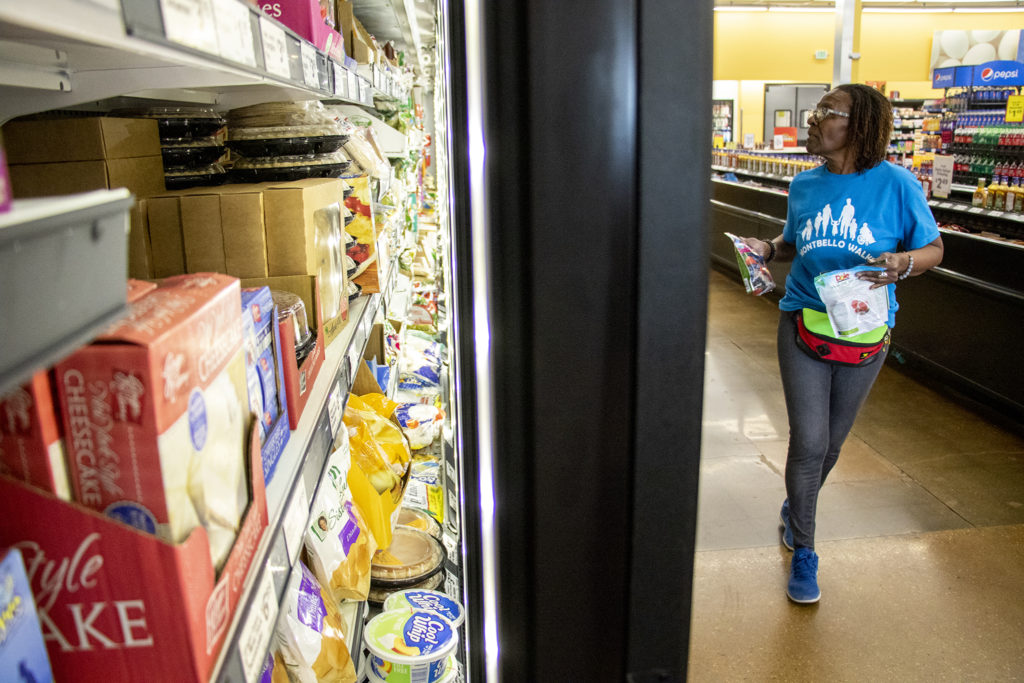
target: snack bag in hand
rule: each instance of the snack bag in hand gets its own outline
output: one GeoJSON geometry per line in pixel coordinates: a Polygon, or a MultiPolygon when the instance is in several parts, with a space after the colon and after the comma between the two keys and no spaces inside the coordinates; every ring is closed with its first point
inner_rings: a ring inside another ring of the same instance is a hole
{"type": "Polygon", "coordinates": [[[826,311],[834,333],[837,338],[847,338],[866,333],[888,323],[889,305],[888,287],[880,287],[873,290],[871,281],[859,279],[856,272],[869,270],[876,271],[885,269],[867,266],[857,266],[853,268],[832,271],[816,276],[814,282],[819,295],[826,307],[826,311]]]}
{"type": "Polygon", "coordinates": [[[736,253],[739,270],[747,292],[760,296],[773,290],[775,286],[774,280],[762,257],[751,249],[743,239],[731,233],[726,232],[725,235],[731,239],[736,253]]]}

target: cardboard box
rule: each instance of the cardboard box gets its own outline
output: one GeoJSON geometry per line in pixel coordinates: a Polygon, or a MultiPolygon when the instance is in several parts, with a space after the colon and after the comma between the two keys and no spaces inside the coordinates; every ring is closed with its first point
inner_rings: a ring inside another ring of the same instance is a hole
{"type": "Polygon", "coordinates": [[[154,278],[152,245],[150,240],[148,216],[147,200],[141,199],[136,201],[130,213],[130,224],[128,244],[128,275],[132,278],[143,280],[154,278]]]}
{"type": "Polygon", "coordinates": [[[259,4],[263,12],[275,18],[331,57],[339,59],[345,54],[344,37],[325,21],[325,17],[321,13],[321,6],[319,0],[265,0],[259,4]]]}
{"type": "Polygon", "coordinates": [[[208,681],[227,633],[247,575],[268,522],[265,489],[259,455],[258,436],[254,429],[250,435],[247,461],[251,500],[231,552],[219,575],[214,572],[206,530],[200,526],[180,545],[171,544],[76,504],[63,501],[10,478],[0,476],[0,545],[16,545],[23,550],[28,579],[34,593],[56,681],[155,681],[198,683],[208,681]]]}
{"type": "Polygon", "coordinates": [[[0,635],[0,681],[32,681],[36,683],[49,683],[54,680],[42,633],[40,621],[23,562],[20,550],[13,548],[6,549],[0,548],[0,635]]]}
{"type": "Polygon", "coordinates": [[[246,349],[246,365],[251,411],[260,417],[258,430],[260,434],[264,480],[268,483],[272,480],[276,465],[290,436],[290,427],[285,389],[284,368],[280,332],[273,300],[268,287],[241,289],[242,303],[243,343],[246,349]]]}
{"type": "Polygon", "coordinates": [[[326,344],[324,330],[325,326],[316,295],[317,283],[315,276],[282,276],[268,278],[248,279],[241,281],[244,287],[267,287],[271,289],[289,291],[299,296],[303,301],[310,323],[316,326],[316,338],[314,347],[299,366],[295,353],[295,332],[293,324],[287,320],[278,322],[283,370],[284,383],[290,428],[295,430],[308,401],[312,387],[323,363],[326,344]]]}
{"type": "Polygon", "coordinates": [[[55,407],[54,393],[49,372],[36,372],[30,381],[0,397],[0,472],[67,500],[72,499],[64,448],[55,407]]]}
{"type": "Polygon", "coordinates": [[[154,260],[154,276],[161,277],[182,273],[219,272],[241,278],[268,277],[267,247],[264,223],[263,185],[240,184],[206,188],[196,188],[167,192],[147,200],[148,233],[154,260]]]}
{"type": "MultiPolygon", "coordinates": [[[[129,306],[129,315],[99,338],[54,366],[74,497],[76,502],[176,543],[214,516],[224,521],[215,526],[238,522],[244,505],[239,468],[244,464],[245,436],[249,416],[242,349],[241,301],[238,280],[224,275],[210,273],[169,278],[129,306]]],[[[218,561],[226,557],[228,545],[222,533],[213,539],[218,561]]]]}
{"type": "Polygon", "coordinates": [[[156,119],[105,117],[86,117],[8,122],[3,128],[9,164],[18,164],[104,160],[161,156],[158,125],[156,119]]]}
{"type": "Polygon", "coordinates": [[[158,154],[154,156],[100,160],[46,163],[13,164],[8,168],[15,198],[24,198],[70,194],[98,189],[126,188],[140,199],[165,192],[163,158],[158,154]]]}
{"type": "Polygon", "coordinates": [[[127,295],[126,299],[127,303],[131,303],[139,299],[151,291],[157,288],[157,283],[149,281],[129,278],[127,282],[127,295]]]}
{"type": "Polygon", "coordinates": [[[337,27],[343,38],[344,42],[345,52],[348,57],[354,58],[353,51],[353,33],[355,22],[354,12],[351,0],[337,0],[335,7],[337,27]]]}

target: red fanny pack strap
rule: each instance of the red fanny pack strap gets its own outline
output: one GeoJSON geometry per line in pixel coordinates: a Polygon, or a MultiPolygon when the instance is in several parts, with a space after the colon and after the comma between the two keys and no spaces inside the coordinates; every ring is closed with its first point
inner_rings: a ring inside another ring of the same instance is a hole
{"type": "Polygon", "coordinates": [[[816,335],[806,328],[801,312],[795,314],[799,337],[814,356],[824,361],[848,365],[858,365],[873,357],[885,348],[889,338],[888,334],[879,342],[868,344],[860,344],[849,342],[841,342],[816,335]]]}

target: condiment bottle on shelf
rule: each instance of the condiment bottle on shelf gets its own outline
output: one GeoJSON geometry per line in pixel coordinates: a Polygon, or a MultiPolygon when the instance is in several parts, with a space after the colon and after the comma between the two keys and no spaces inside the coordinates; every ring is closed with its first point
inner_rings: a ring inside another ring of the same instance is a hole
{"type": "Polygon", "coordinates": [[[1020,193],[1019,180],[1013,177],[1012,184],[1008,182],[1005,194],[1004,206],[1003,210],[1009,212],[1013,212],[1015,209],[1016,196],[1020,193]]]}
{"type": "Polygon", "coordinates": [[[974,192],[972,199],[972,205],[976,207],[983,207],[985,204],[987,194],[984,177],[979,177],[978,180],[977,187],[974,192]]]}

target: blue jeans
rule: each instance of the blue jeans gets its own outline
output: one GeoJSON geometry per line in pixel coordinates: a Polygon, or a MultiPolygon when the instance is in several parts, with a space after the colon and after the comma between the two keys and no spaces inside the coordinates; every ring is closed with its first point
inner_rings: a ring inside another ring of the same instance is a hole
{"type": "Polygon", "coordinates": [[[841,366],[813,359],[797,346],[795,313],[782,311],[778,330],[777,347],[790,430],[785,477],[795,547],[814,548],[815,519],[818,494],[839,455],[841,447],[884,362],[885,350],[877,360],[865,366],[841,366]]]}

